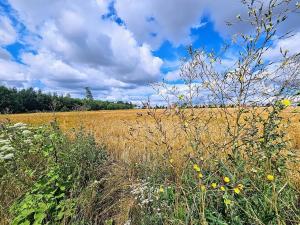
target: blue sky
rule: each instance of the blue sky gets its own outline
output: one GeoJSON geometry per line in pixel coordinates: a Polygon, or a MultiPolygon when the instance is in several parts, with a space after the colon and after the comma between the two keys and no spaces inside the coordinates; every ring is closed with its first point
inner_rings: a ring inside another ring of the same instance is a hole
{"type": "MultiPolygon", "coordinates": [[[[188,56],[186,49],[190,44],[195,48],[201,48],[218,52],[224,42],[228,40],[233,33],[247,28],[238,25],[229,29],[225,24],[226,21],[235,19],[236,15],[245,13],[245,9],[239,0],[217,1],[201,0],[167,0],[163,2],[159,0],[89,0],[85,1],[75,0],[53,0],[48,2],[36,0],[0,0],[0,84],[20,88],[32,87],[63,94],[69,93],[76,97],[81,97],[84,92],[84,87],[90,86],[96,98],[112,100],[123,100],[137,102],[144,100],[149,96],[155,97],[155,91],[148,85],[165,79],[171,84],[180,84],[178,73],[182,57],[188,56]]],[[[299,27],[297,22],[300,17],[294,17],[287,26],[298,33],[299,27]]]]}

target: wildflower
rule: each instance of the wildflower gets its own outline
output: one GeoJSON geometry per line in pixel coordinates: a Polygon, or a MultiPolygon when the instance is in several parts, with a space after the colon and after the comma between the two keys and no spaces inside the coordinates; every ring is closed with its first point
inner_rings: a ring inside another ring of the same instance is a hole
{"type": "Polygon", "coordinates": [[[274,176],[270,174],[267,175],[267,180],[269,181],[273,181],[274,180],[274,176]]]}
{"type": "Polygon", "coordinates": [[[225,183],[229,183],[230,182],[230,178],[228,177],[224,177],[223,179],[225,183]]]}
{"type": "Polygon", "coordinates": [[[171,164],[174,162],[174,159],[171,158],[169,161],[171,164]]]}
{"type": "Polygon", "coordinates": [[[221,186],[220,189],[221,191],[225,191],[225,187],[223,186],[221,186]]]}
{"type": "Polygon", "coordinates": [[[216,188],[217,187],[217,183],[213,183],[211,184],[212,188],[216,188]]]}
{"type": "Polygon", "coordinates": [[[252,167],[251,172],[255,173],[259,172],[254,168],[253,169],[252,167]]]}
{"type": "Polygon", "coordinates": [[[11,159],[15,156],[14,155],[13,153],[10,153],[8,154],[3,157],[2,158],[2,159],[7,160],[11,159]]]}
{"type": "Polygon", "coordinates": [[[203,174],[202,173],[198,173],[198,176],[200,179],[203,178],[203,174]]]}
{"type": "Polygon", "coordinates": [[[12,128],[22,128],[26,127],[26,124],[22,123],[17,123],[13,125],[12,128]]]}
{"type": "Polygon", "coordinates": [[[226,205],[231,205],[232,203],[233,202],[229,199],[224,199],[225,206],[226,205]]]}
{"type": "Polygon", "coordinates": [[[281,102],[281,104],[285,106],[285,107],[289,107],[291,105],[291,101],[288,99],[283,99],[281,102]]]}
{"type": "Polygon", "coordinates": [[[31,134],[32,132],[28,130],[24,130],[23,129],[22,134],[26,136],[31,134]]]}
{"type": "Polygon", "coordinates": [[[240,189],[237,187],[233,189],[236,194],[240,194],[240,189]]]}
{"type": "Polygon", "coordinates": [[[243,184],[238,184],[237,187],[241,190],[243,190],[244,186],[243,184]]]}
{"type": "Polygon", "coordinates": [[[195,165],[194,163],[193,168],[196,172],[200,172],[201,171],[199,166],[196,164],[195,165]]]}
{"type": "Polygon", "coordinates": [[[203,193],[206,189],[207,188],[203,185],[200,186],[201,191],[203,191],[203,193]]]}
{"type": "Polygon", "coordinates": [[[164,193],[164,188],[161,186],[159,189],[159,191],[160,193],[164,193]]]}

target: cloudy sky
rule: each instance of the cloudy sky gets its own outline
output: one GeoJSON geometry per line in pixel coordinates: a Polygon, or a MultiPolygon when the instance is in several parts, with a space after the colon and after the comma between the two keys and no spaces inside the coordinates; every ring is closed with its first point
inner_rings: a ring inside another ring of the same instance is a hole
{"type": "MultiPolygon", "coordinates": [[[[76,98],[84,95],[84,87],[90,86],[96,98],[112,100],[121,100],[137,102],[146,99],[149,95],[155,98],[154,93],[149,84],[165,79],[171,83],[176,82],[180,60],[186,53],[186,46],[191,45],[208,49],[220,50],[222,43],[229,38],[233,31],[247,29],[242,26],[229,29],[224,22],[232,20],[239,14],[246,12],[238,0],[134,0],[0,0],[0,84],[18,88],[31,87],[64,94],[69,93],[76,98]]],[[[280,46],[300,51],[300,14],[291,17],[283,29],[294,30],[296,35],[289,39],[274,44],[273,51],[269,57],[276,57],[279,53],[280,46]]]]}

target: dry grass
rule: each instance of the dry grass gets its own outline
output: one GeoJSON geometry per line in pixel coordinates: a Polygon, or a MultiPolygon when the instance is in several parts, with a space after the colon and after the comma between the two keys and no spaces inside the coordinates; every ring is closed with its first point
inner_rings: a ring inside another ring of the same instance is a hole
{"type": "MultiPolygon", "coordinates": [[[[130,127],[139,127],[139,131],[145,129],[145,124],[149,124],[149,127],[154,126],[154,122],[147,115],[147,110],[118,110],[114,111],[103,111],[81,112],[47,113],[20,114],[8,115],[0,115],[0,120],[10,119],[13,122],[22,122],[35,125],[48,124],[56,118],[63,130],[65,131],[82,126],[87,130],[95,134],[96,140],[106,145],[109,151],[115,159],[120,159],[126,162],[145,161],[162,149],[166,147],[159,144],[151,143],[151,140],[160,138],[160,136],[155,136],[149,137],[150,132],[134,132],[134,136],[130,136],[130,127]]],[[[293,108],[291,107],[283,112],[283,117],[291,119],[291,124],[288,129],[288,136],[291,140],[293,146],[299,155],[300,151],[300,108],[293,108]]],[[[169,139],[171,145],[175,146],[180,151],[184,146],[184,137],[175,132],[176,128],[169,120],[164,121],[164,126],[170,130],[174,130],[174,132],[169,132],[168,141],[169,139]]],[[[206,138],[213,138],[218,141],[224,140],[224,137],[220,134],[222,133],[218,126],[222,122],[223,118],[219,118],[214,121],[215,125],[212,130],[209,131],[209,136],[206,138]]],[[[296,181],[300,178],[298,165],[296,165],[295,172],[296,181]]],[[[207,110],[211,109],[203,109],[207,110]]]]}

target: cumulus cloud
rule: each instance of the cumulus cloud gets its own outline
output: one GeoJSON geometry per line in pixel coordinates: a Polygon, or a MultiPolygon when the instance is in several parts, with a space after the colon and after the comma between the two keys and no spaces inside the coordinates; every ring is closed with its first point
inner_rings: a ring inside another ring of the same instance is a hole
{"type": "MultiPolygon", "coordinates": [[[[92,89],[111,90],[115,88],[127,89],[142,85],[158,80],[161,77],[160,68],[163,62],[160,58],[152,55],[151,48],[146,42],[138,43],[135,39],[131,31],[124,26],[117,23],[114,20],[103,16],[109,13],[109,5],[112,2],[108,0],[90,0],[85,2],[69,0],[63,1],[53,0],[50,5],[37,0],[22,1],[14,0],[8,1],[16,11],[17,19],[36,37],[30,39],[30,44],[35,53],[25,51],[21,57],[31,80],[38,79],[49,89],[55,90],[60,88],[67,90],[81,89],[86,86],[90,86],[92,89]]],[[[0,56],[7,57],[3,50],[0,56]]]]}
{"type": "MultiPolygon", "coordinates": [[[[0,82],[18,86],[34,85],[34,81],[39,81],[44,90],[73,93],[77,96],[85,86],[91,87],[99,97],[111,99],[128,99],[137,101],[152,93],[146,84],[162,79],[162,71],[167,71],[165,77],[169,81],[175,81],[179,78],[178,61],[170,62],[153,54],[153,50],[157,50],[166,39],[174,46],[185,45],[194,41],[191,35],[192,28],[202,29],[205,25],[201,19],[207,15],[214,24],[214,28],[221,36],[226,37],[233,32],[224,25],[226,21],[233,20],[238,13],[242,14],[246,13],[239,0],[224,1],[220,0],[213,1],[205,0],[167,0],[163,1],[157,0],[89,0],[85,1],[75,0],[52,0],[49,4],[39,0],[7,0],[13,11],[13,17],[25,27],[22,32],[16,29],[9,17],[0,14],[0,46],[4,47],[18,41],[22,35],[22,41],[26,46],[17,57],[22,61],[17,63],[5,48],[0,48],[0,65],[2,69],[0,73],[0,82]]],[[[274,52],[278,52],[278,46],[283,45],[294,48],[291,43],[299,43],[300,37],[297,33],[292,41],[274,43],[274,52]]],[[[296,30],[300,27],[296,17],[292,17],[286,27],[296,30]]],[[[232,26],[233,31],[248,30],[247,26],[232,26]]],[[[277,57],[275,53],[268,57],[277,57]]]]}
{"type": "Polygon", "coordinates": [[[267,60],[271,60],[273,61],[283,57],[280,51],[282,50],[283,52],[287,50],[288,52],[287,56],[288,55],[292,55],[295,54],[300,53],[300,32],[298,32],[293,35],[289,37],[282,39],[277,40],[269,50],[264,56],[267,60]]]}
{"type": "Polygon", "coordinates": [[[11,44],[15,42],[17,38],[17,33],[14,28],[9,18],[5,16],[0,15],[0,45],[7,45],[11,44]]]}
{"type": "Polygon", "coordinates": [[[18,63],[11,61],[10,59],[0,58],[0,69],[1,67],[0,74],[0,84],[4,85],[15,86],[19,87],[25,85],[22,85],[28,83],[28,76],[26,68],[18,63]]]}
{"type": "MultiPolygon", "coordinates": [[[[246,7],[242,4],[240,0],[230,0],[226,1],[222,0],[204,0],[200,1],[196,0],[168,0],[164,1],[156,0],[141,0],[137,1],[131,0],[115,0],[115,7],[118,14],[125,22],[128,27],[133,33],[138,41],[143,42],[145,41],[151,44],[154,49],[158,48],[164,40],[170,40],[175,46],[177,45],[191,43],[190,35],[190,29],[193,28],[202,27],[201,19],[206,16],[214,23],[215,30],[220,33],[220,35],[226,38],[237,32],[246,32],[251,28],[244,23],[235,23],[235,25],[230,27],[225,26],[226,22],[234,21],[237,22],[236,16],[239,14],[246,18],[248,12],[246,7]]],[[[282,31],[295,30],[299,30],[300,26],[298,22],[299,19],[297,14],[292,14],[281,30],[282,31]]],[[[297,0],[292,0],[291,5],[295,6],[297,0]]],[[[266,6],[269,1],[265,1],[266,6]]]]}

